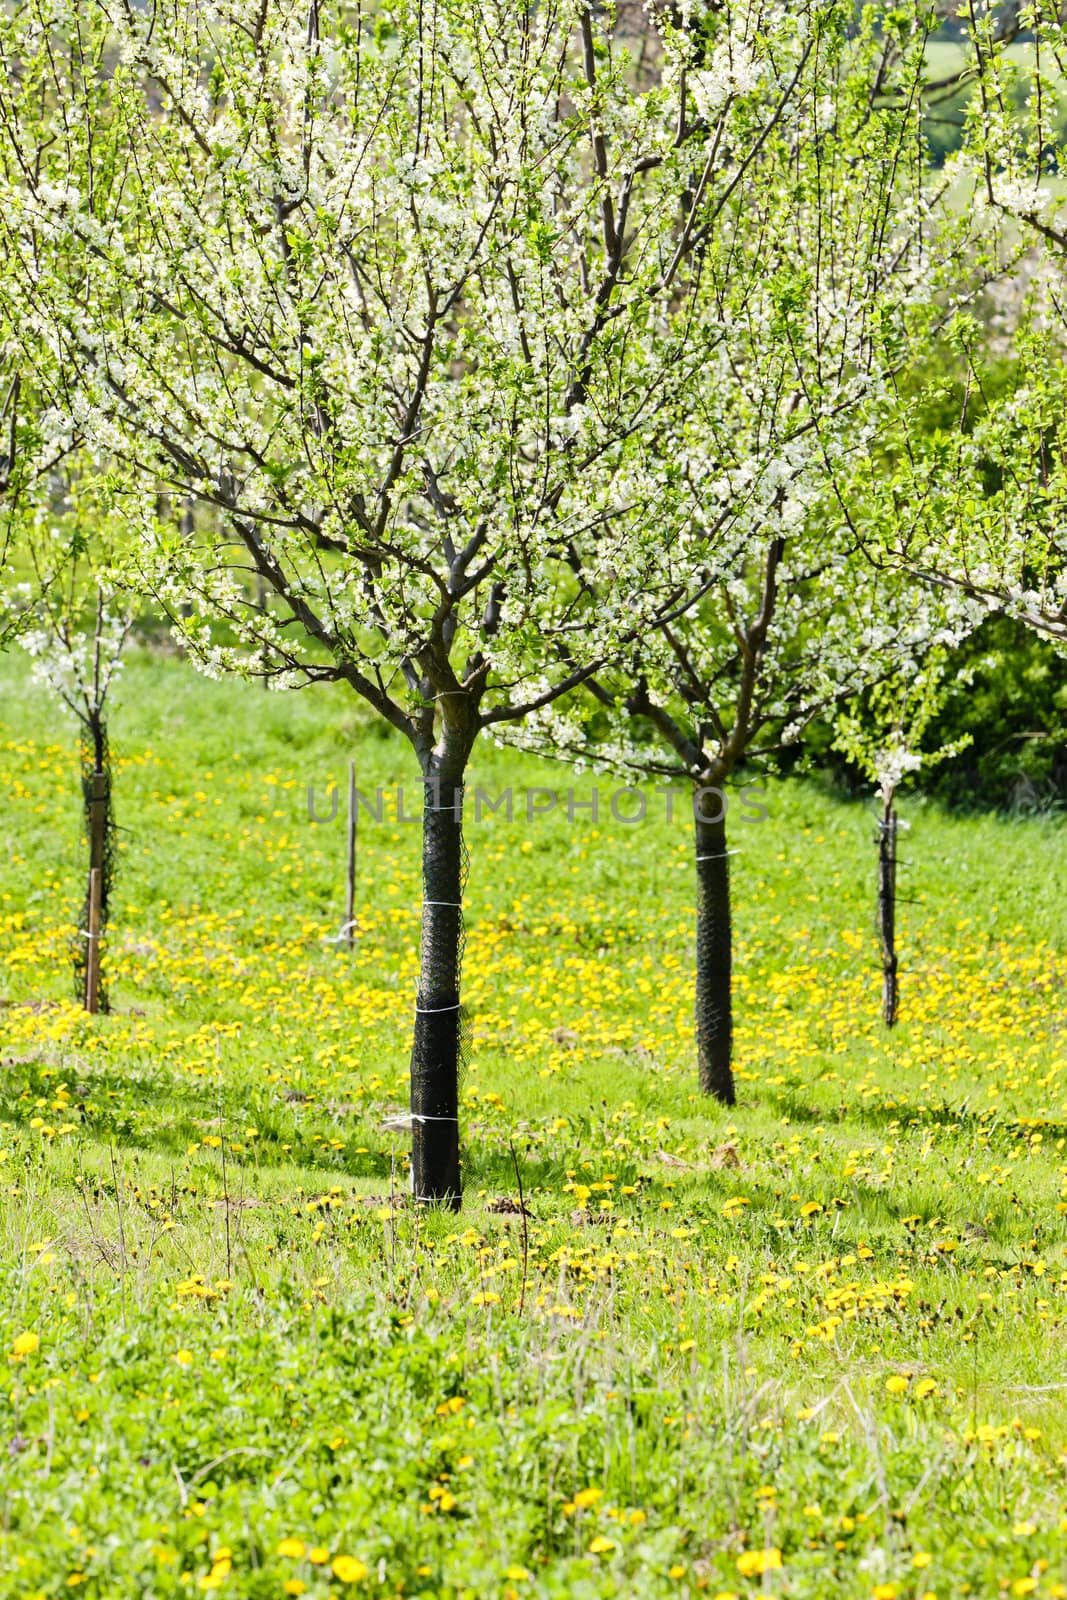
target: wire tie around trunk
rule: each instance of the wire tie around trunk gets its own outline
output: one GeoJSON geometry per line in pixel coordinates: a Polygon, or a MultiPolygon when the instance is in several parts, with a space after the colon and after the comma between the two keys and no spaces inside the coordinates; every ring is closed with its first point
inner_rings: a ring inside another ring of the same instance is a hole
{"type": "Polygon", "coordinates": [[[713,860],[723,859],[728,856],[737,853],[741,853],[741,847],[735,847],[724,852],[714,854],[702,855],[695,856],[696,863],[713,860]]]}
{"type": "Polygon", "coordinates": [[[447,902],[436,900],[423,900],[422,905],[451,907],[458,909],[462,909],[462,903],[456,902],[447,902]]]}
{"type": "Polygon", "coordinates": [[[440,1116],[410,1113],[411,1114],[399,1114],[388,1119],[382,1126],[388,1129],[396,1128],[414,1123],[440,1122],[445,1123],[458,1123],[458,1115],[440,1116]]]}
{"type": "Polygon", "coordinates": [[[439,1008],[423,1008],[416,1006],[415,1010],[417,1014],[437,1014],[461,1009],[461,1003],[439,1008]]]}

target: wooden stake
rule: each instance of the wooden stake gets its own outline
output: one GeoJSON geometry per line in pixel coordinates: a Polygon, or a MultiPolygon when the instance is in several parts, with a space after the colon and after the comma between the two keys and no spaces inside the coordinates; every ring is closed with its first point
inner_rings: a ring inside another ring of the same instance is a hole
{"type": "Polygon", "coordinates": [[[350,761],[347,830],[347,886],[345,920],[345,944],[351,949],[354,942],[354,925],[357,831],[357,802],[355,761],[350,761]]]}
{"type": "Polygon", "coordinates": [[[90,870],[98,869],[103,872],[106,835],[107,810],[109,791],[109,778],[105,772],[93,772],[90,782],[90,822],[89,826],[90,870]]]}
{"type": "Polygon", "coordinates": [[[86,967],[85,1011],[95,1015],[98,1010],[100,963],[100,925],[102,882],[102,870],[95,866],[90,872],[89,889],[88,945],[86,967]]]}
{"type": "Polygon", "coordinates": [[[885,806],[879,832],[879,928],[883,967],[883,1022],[892,1028],[897,1022],[899,1000],[899,986],[895,920],[896,904],[897,842],[897,816],[890,800],[885,806]]]}

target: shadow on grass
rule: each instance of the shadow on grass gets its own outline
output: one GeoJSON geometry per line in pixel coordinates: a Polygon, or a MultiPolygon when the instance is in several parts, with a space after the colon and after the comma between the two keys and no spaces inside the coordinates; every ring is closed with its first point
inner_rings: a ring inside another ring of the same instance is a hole
{"type": "Polygon", "coordinates": [[[802,1099],[794,1093],[770,1091],[759,1101],[786,1120],[802,1124],[845,1125],[855,1123],[881,1129],[894,1124],[918,1127],[928,1126],[979,1132],[988,1137],[999,1134],[1013,1140],[1035,1131],[1055,1137],[1067,1136],[1067,1122],[1040,1118],[1003,1117],[996,1109],[973,1110],[965,1104],[952,1106],[946,1102],[929,1105],[900,1100],[889,1103],[840,1102],[821,1106],[802,1099]]]}
{"type": "MultiPolygon", "coordinates": [[[[84,1065],[65,1075],[43,1060],[8,1064],[0,1081],[0,1118],[28,1129],[32,1120],[41,1117],[45,1126],[58,1127],[74,1123],[78,1130],[97,1140],[113,1139],[145,1153],[185,1155],[192,1143],[202,1145],[210,1137],[244,1142],[250,1116],[256,1123],[255,1161],[266,1168],[302,1167],[349,1176],[389,1176],[389,1152],[367,1148],[378,1141],[378,1134],[366,1120],[354,1121],[340,1137],[337,1122],[327,1113],[316,1119],[317,1127],[301,1127],[272,1096],[262,1091],[210,1095],[206,1089],[175,1079],[166,1080],[107,1071],[84,1065]],[[70,1100],[61,1108],[55,1104],[57,1082],[67,1082],[70,1100]],[[334,1140],[341,1148],[327,1147],[334,1140]]],[[[311,1118],[318,1108],[314,1102],[304,1102],[311,1118]]]]}

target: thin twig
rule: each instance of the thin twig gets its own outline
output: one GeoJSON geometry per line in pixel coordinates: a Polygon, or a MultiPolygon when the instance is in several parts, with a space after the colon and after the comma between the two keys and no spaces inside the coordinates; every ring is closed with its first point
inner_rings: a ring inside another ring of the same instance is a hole
{"type": "Polygon", "coordinates": [[[127,1264],[126,1248],[122,1210],[122,1200],[116,1166],[113,1142],[109,1139],[109,1151],[110,1161],[115,1191],[121,1255],[121,1275],[120,1282],[123,1325],[126,1326],[126,1310],[125,1279],[127,1264]]]}
{"type": "Polygon", "coordinates": [[[513,1140],[509,1137],[509,1146],[517,1183],[522,1231],[522,1274],[519,1309],[519,1316],[523,1315],[528,1273],[528,1217],[525,1205],[520,1166],[518,1160],[513,1140]]]}

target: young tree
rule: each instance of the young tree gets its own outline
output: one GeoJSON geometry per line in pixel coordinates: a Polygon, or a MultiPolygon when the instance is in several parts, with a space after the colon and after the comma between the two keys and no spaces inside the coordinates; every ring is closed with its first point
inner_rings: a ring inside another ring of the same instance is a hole
{"type": "Polygon", "coordinates": [[[877,497],[878,452],[890,419],[896,377],[995,268],[965,216],[943,204],[944,192],[929,180],[920,136],[925,42],[933,12],[866,13],[862,24],[822,35],[804,65],[803,86],[761,145],[742,192],[716,214],[699,291],[724,309],[731,333],[704,363],[674,450],[714,462],[711,495],[694,501],[694,516],[711,526],[725,511],[739,548],[739,561],[692,609],[664,624],[590,683],[601,701],[594,720],[547,711],[527,737],[624,768],[684,779],[693,792],[696,884],[695,1006],[699,1081],[705,1092],[732,1103],[732,930],[725,787],[743,762],[766,761],[799,738],[807,723],[956,633],[944,602],[907,579],[881,575],[863,556],[865,512],[877,497]]]}
{"type": "Polygon", "coordinates": [[[829,3],[723,5],[713,16],[736,47],[693,73],[691,31],[654,12],[664,70],[640,88],[608,12],[583,0],[388,0],[370,11],[318,0],[147,0],[14,0],[0,15],[0,214],[8,300],[20,307],[24,355],[57,416],[73,418],[99,452],[121,464],[140,531],[140,581],[158,597],[206,670],[260,670],[277,686],[343,681],[408,740],[425,784],[421,953],[411,1077],[413,1188],[418,1199],[459,1203],[457,1060],[459,1048],[463,781],[476,739],[552,704],[646,632],[677,617],[728,560],[730,512],[694,520],[719,465],[698,449],[678,457],[679,415],[740,309],[702,290],[721,215],[739,207],[750,175],[844,9],[829,3]],[[184,537],[147,514],[159,491],[196,507],[184,537]],[[254,579],[273,594],[268,610],[256,602],[254,579]]]}
{"type": "Polygon", "coordinates": [[[103,974],[103,957],[116,865],[116,833],[106,712],[134,617],[132,597],[113,582],[101,545],[87,537],[82,521],[86,510],[65,497],[65,485],[55,484],[53,499],[62,497],[65,503],[52,509],[56,520],[46,514],[26,545],[34,573],[36,598],[18,641],[34,660],[34,675],[78,721],[81,734],[81,785],[88,855],[87,888],[80,921],[72,939],[75,991],[87,1011],[109,1010],[108,988],[103,974]]]}
{"type": "Polygon", "coordinates": [[[131,600],[121,589],[115,574],[116,552],[105,512],[96,494],[96,479],[75,431],[36,402],[19,413],[24,391],[14,338],[0,340],[9,374],[5,404],[7,453],[0,465],[0,632],[0,645],[16,639],[35,660],[34,674],[78,720],[82,735],[82,786],[90,860],[87,892],[81,923],[72,940],[76,993],[88,1010],[107,1009],[107,987],[100,982],[102,944],[107,924],[115,847],[105,706],[132,619],[131,600]]]}
{"type": "MultiPolygon", "coordinates": [[[[873,567],[861,552],[819,525],[818,508],[807,508],[807,527],[774,541],[762,557],[757,546],[736,575],[713,591],[697,612],[663,631],[664,646],[658,653],[645,642],[642,651],[591,680],[596,710],[575,706],[554,714],[550,742],[540,735],[536,721],[518,736],[526,745],[597,762],[621,771],[666,778],[692,810],[696,896],[694,992],[698,1078],[701,1090],[727,1104],[735,1102],[732,1001],[733,923],[729,862],[736,849],[728,829],[729,787],[739,774],[774,770],[782,754],[799,744],[810,722],[833,714],[881,681],[917,676],[930,653],[955,644],[974,626],[978,608],[873,567]]],[[[760,821],[766,813],[753,790],[743,791],[742,823],[760,821]]]]}
{"type": "Polygon", "coordinates": [[[951,693],[965,679],[951,670],[951,659],[944,649],[933,649],[914,671],[886,676],[836,719],[834,747],[843,752],[875,786],[882,804],[878,825],[878,929],[883,971],[882,1019],[889,1028],[897,1023],[899,1010],[899,975],[896,935],[897,842],[902,824],[895,805],[902,782],[923,768],[928,769],[958,754],[970,741],[969,734],[924,751],[924,736],[941,713],[951,693]]]}

